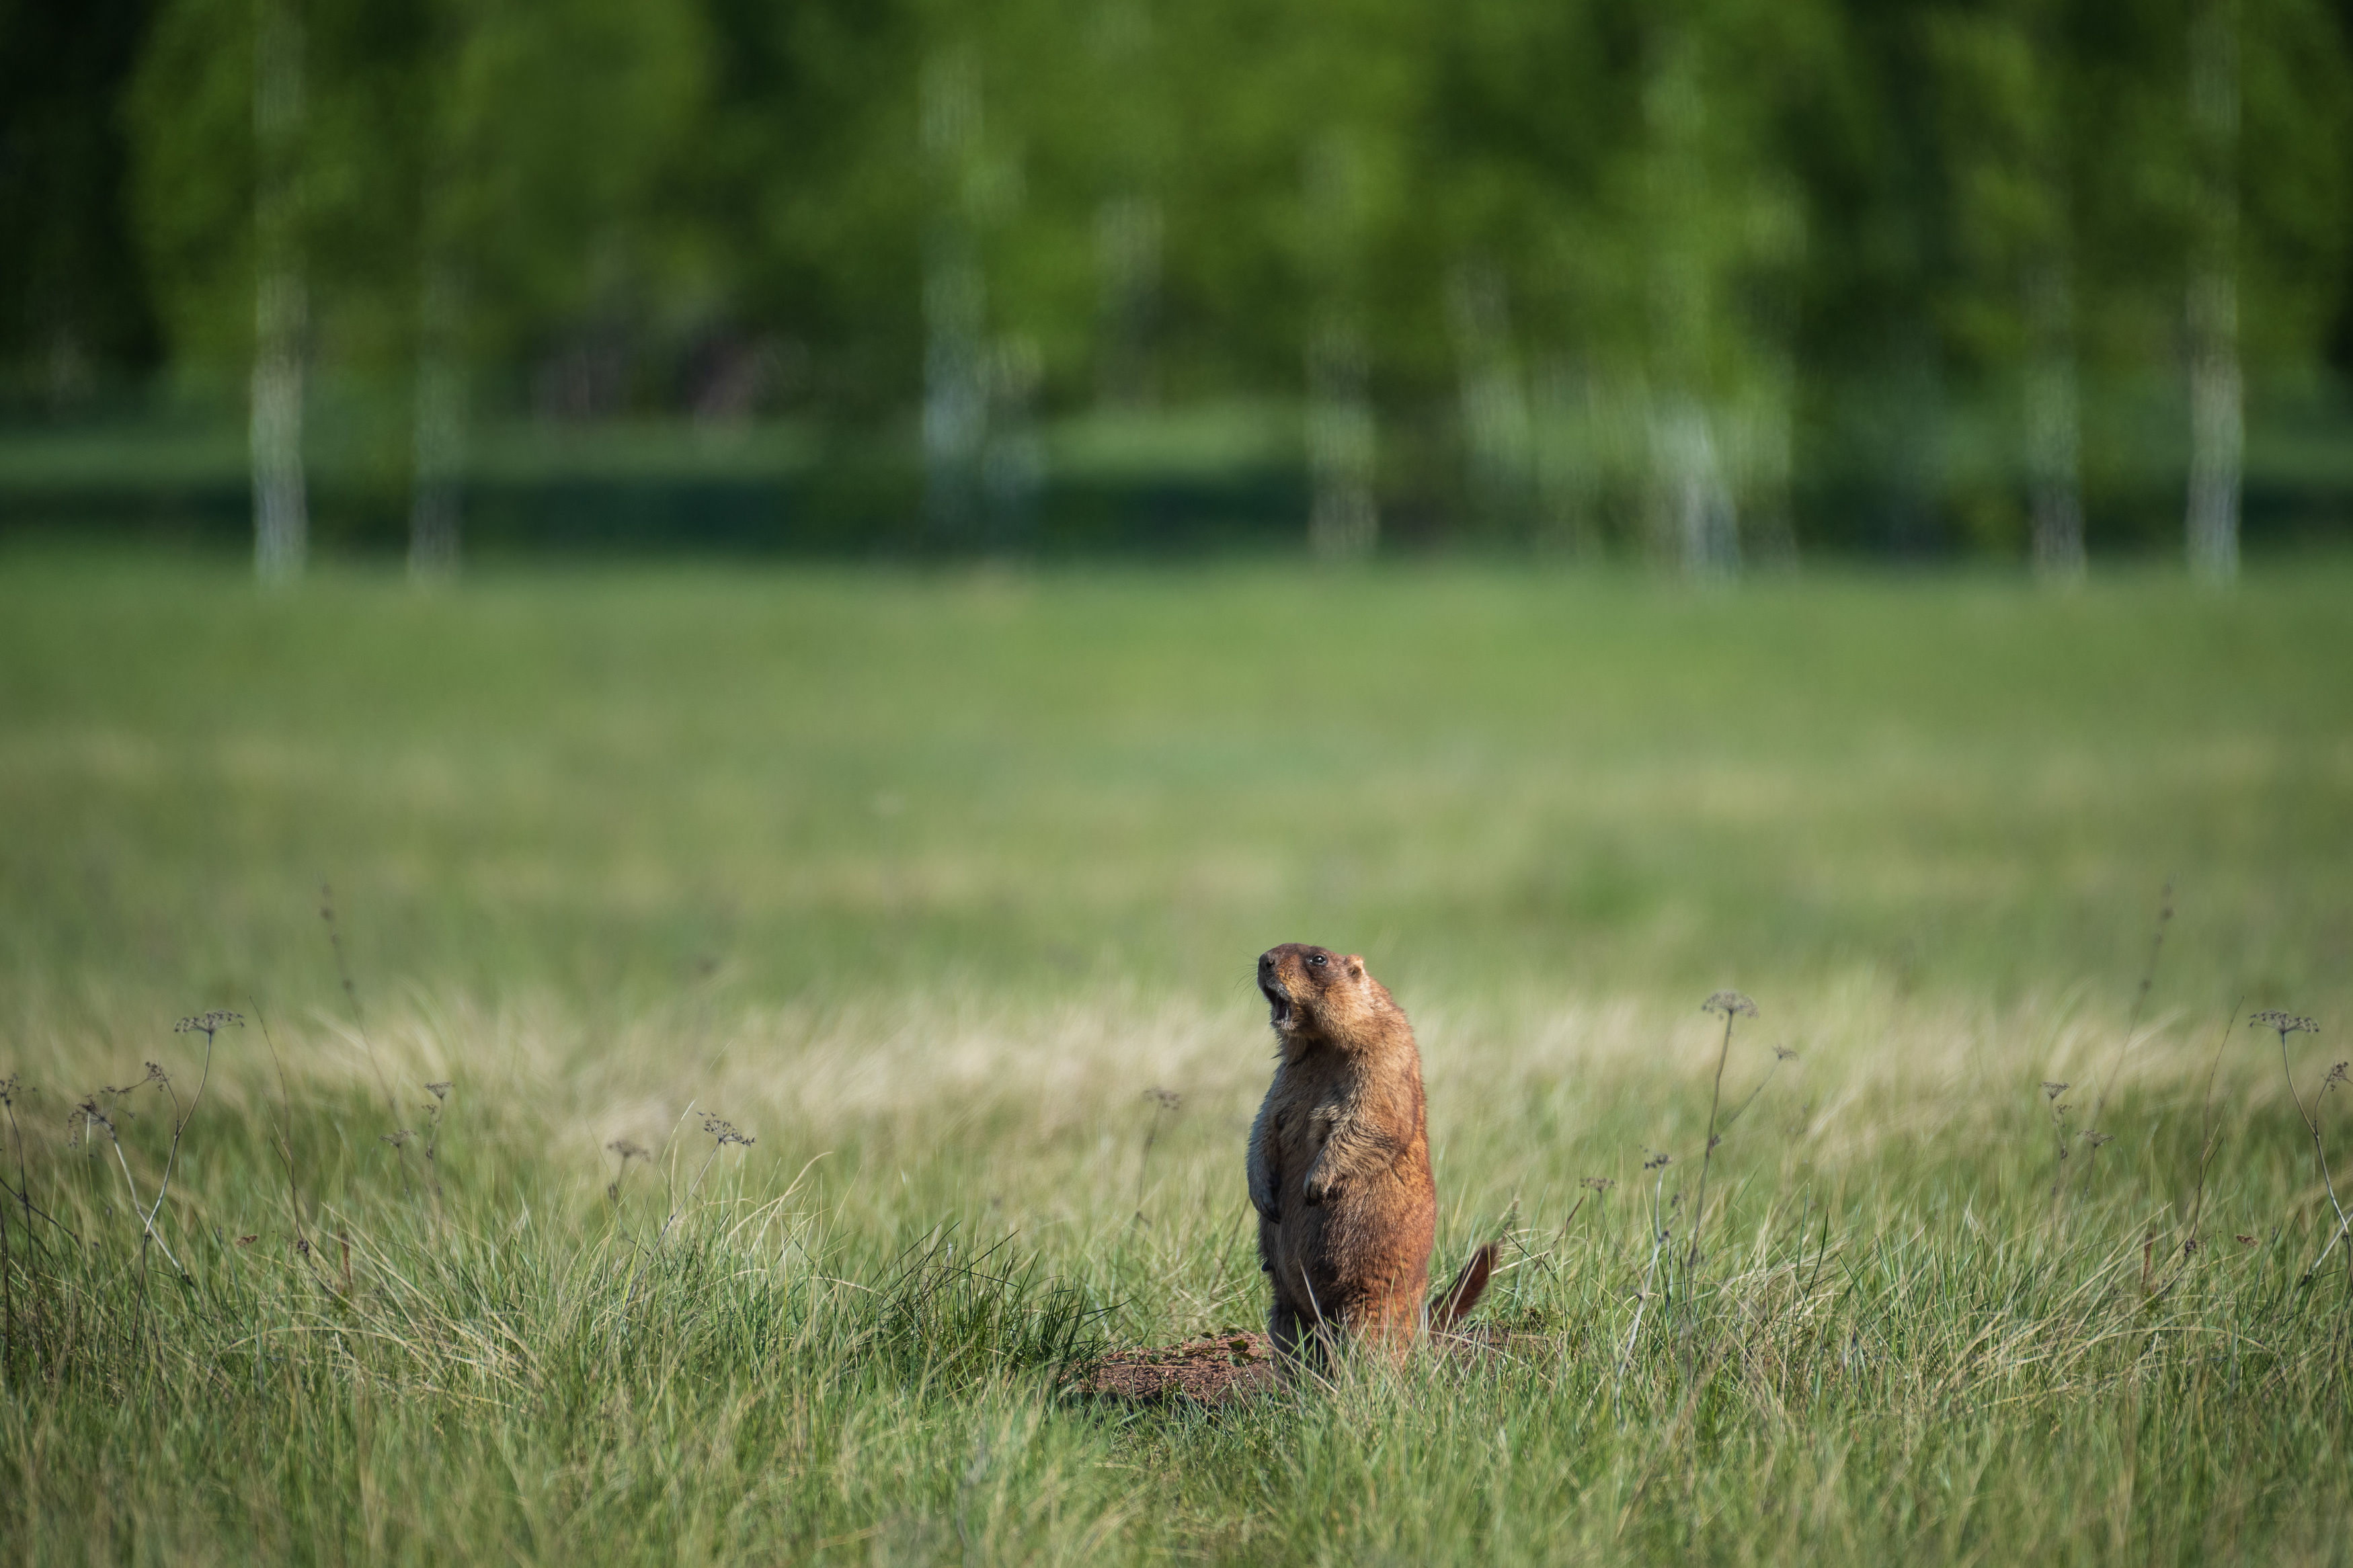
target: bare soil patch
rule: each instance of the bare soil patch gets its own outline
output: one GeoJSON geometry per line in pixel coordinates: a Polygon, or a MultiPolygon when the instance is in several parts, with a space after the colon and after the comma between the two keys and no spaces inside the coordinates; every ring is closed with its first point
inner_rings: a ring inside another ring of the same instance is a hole
{"type": "Polygon", "coordinates": [[[1083,1391],[1113,1400],[1142,1405],[1166,1405],[1189,1400],[1214,1405],[1264,1392],[1276,1385],[1277,1373],[1270,1342],[1264,1333],[1239,1331],[1167,1346],[1113,1351],[1080,1378],[1083,1391]]]}
{"type": "MultiPolygon", "coordinates": [[[[1261,1332],[1232,1331],[1168,1345],[1111,1351],[1074,1379],[1080,1392],[1109,1400],[1142,1405],[1169,1405],[1190,1400],[1213,1406],[1272,1390],[1281,1379],[1268,1337],[1261,1332]]],[[[1476,1324],[1430,1337],[1430,1348],[1463,1365],[1557,1352],[1557,1343],[1543,1335],[1514,1331],[1501,1325],[1476,1324]]]]}

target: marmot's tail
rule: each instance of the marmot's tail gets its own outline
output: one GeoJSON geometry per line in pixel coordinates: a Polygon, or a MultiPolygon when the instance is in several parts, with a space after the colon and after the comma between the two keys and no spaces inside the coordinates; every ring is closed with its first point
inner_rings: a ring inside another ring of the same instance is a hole
{"type": "Polygon", "coordinates": [[[1478,1249],[1445,1293],[1433,1303],[1429,1313],[1430,1329],[1434,1332],[1447,1331],[1469,1314],[1487,1288],[1500,1248],[1500,1242],[1490,1242],[1478,1249]]]}

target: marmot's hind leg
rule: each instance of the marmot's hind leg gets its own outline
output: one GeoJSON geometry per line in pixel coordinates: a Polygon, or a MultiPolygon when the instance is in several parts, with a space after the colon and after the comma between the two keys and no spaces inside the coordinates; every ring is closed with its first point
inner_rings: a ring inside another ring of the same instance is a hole
{"type": "Polygon", "coordinates": [[[1268,1334],[1278,1368],[1287,1378],[1303,1365],[1317,1339],[1312,1320],[1293,1308],[1278,1295],[1269,1310],[1268,1334]]]}

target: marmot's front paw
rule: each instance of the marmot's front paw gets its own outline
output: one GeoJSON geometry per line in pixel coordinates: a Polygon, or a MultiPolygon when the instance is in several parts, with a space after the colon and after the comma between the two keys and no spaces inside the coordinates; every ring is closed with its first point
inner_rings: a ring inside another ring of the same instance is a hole
{"type": "Polygon", "coordinates": [[[1308,1206],[1321,1206],[1338,1192],[1337,1184],[1328,1180],[1311,1176],[1303,1183],[1303,1194],[1308,1206]]]}

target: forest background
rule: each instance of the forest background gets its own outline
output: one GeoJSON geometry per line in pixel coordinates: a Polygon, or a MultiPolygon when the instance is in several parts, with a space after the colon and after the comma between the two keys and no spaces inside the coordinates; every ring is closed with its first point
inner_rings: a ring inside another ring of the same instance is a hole
{"type": "Polygon", "coordinates": [[[1271,1563],[2332,1563],[2353,1559],[2353,1218],[2341,1186],[2353,1090],[2353,2],[1298,1],[0,0],[0,1562],[1271,1563]],[[1358,952],[1413,1016],[1427,1076],[1440,1276],[1502,1237],[1478,1352],[1208,1405],[1128,1403],[1104,1367],[1259,1380],[1264,1289],[1240,1157],[1271,1066],[1252,955],[1289,939],[1358,952]]]}
{"type": "Polygon", "coordinates": [[[1714,574],[1818,548],[2021,558],[2065,576],[2092,552],[2169,552],[2227,577],[2243,526],[2258,541],[2342,536],[2353,479],[2344,377],[2353,368],[2352,7],[2322,0],[2028,0],[1862,5],[1849,0],[1457,0],[752,4],[750,0],[111,0],[69,7],[6,0],[0,16],[0,531],[95,528],[257,543],[265,575],[299,572],[309,549],[406,551],[419,573],[448,572],[468,548],[600,544],[993,554],[1310,542],[1327,555],[1436,546],[1628,555],[1714,574]]]}

